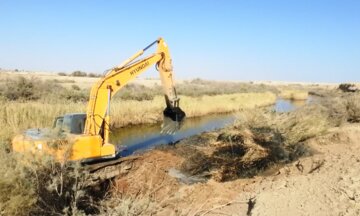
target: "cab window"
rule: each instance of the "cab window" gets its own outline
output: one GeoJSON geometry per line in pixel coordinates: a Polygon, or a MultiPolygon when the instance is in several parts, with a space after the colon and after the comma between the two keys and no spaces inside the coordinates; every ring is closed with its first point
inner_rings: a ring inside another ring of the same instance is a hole
{"type": "Polygon", "coordinates": [[[82,134],[84,130],[85,119],[79,116],[75,116],[77,117],[74,117],[72,125],[72,129],[71,133],[76,134],[82,134]]]}
{"type": "Polygon", "coordinates": [[[57,117],[54,122],[53,127],[53,128],[60,129],[62,128],[63,121],[63,117],[57,117]]]}
{"type": "Polygon", "coordinates": [[[63,132],[71,133],[72,120],[71,116],[64,116],[63,120],[62,129],[63,132]]]}

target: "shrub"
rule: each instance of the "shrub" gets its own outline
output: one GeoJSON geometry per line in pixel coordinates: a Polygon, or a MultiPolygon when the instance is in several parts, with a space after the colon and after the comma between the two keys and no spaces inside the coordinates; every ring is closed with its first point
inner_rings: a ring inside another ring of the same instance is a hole
{"type": "Polygon", "coordinates": [[[74,84],[70,87],[74,90],[79,91],[80,89],[81,88],[77,85],[74,84]]]}
{"type": "Polygon", "coordinates": [[[26,100],[24,101],[31,100],[36,100],[40,98],[39,92],[36,91],[36,87],[35,83],[41,82],[39,80],[31,79],[27,79],[21,76],[14,80],[7,80],[6,83],[6,88],[3,94],[8,100],[26,100]]]}
{"type": "Polygon", "coordinates": [[[3,167],[0,171],[0,174],[5,177],[0,179],[0,211],[1,215],[74,215],[95,214],[99,213],[97,201],[102,199],[108,188],[101,187],[103,191],[97,191],[96,189],[88,188],[86,182],[89,176],[81,170],[81,166],[77,163],[73,164],[67,163],[64,165],[59,164],[49,157],[31,155],[31,159],[26,155],[20,156],[13,153],[7,153],[1,149],[0,152],[0,160],[3,167]]]}
{"type": "Polygon", "coordinates": [[[210,83],[212,81],[208,81],[198,78],[196,78],[190,81],[191,84],[193,84],[206,85],[210,83]]]}
{"type": "Polygon", "coordinates": [[[347,121],[352,122],[360,122],[360,95],[353,95],[348,98],[345,107],[346,105],[346,110],[348,115],[347,117],[347,121]]]}
{"type": "Polygon", "coordinates": [[[79,77],[83,77],[87,76],[87,73],[85,72],[79,71],[75,71],[70,74],[72,76],[79,77]]]}
{"type": "Polygon", "coordinates": [[[80,91],[80,89],[78,90],[73,90],[75,89],[70,90],[64,89],[60,95],[61,98],[64,99],[69,100],[75,102],[84,102],[88,101],[89,95],[87,91],[80,91]]]}
{"type": "Polygon", "coordinates": [[[340,84],[338,88],[342,91],[345,92],[354,92],[359,91],[359,88],[354,84],[347,83],[344,83],[340,84]]]}
{"type": "Polygon", "coordinates": [[[158,87],[147,87],[143,85],[129,84],[119,91],[119,93],[114,97],[119,98],[125,100],[135,100],[140,101],[147,100],[151,100],[157,95],[161,95],[162,93],[161,94],[162,89],[158,87]]]}
{"type": "MultiPolygon", "coordinates": [[[[41,99],[47,102],[59,100],[59,99],[63,98],[61,93],[68,91],[68,90],[57,83],[66,82],[75,82],[72,80],[54,80],[51,82],[47,81],[45,82],[35,78],[26,78],[21,76],[14,79],[7,79],[4,83],[0,83],[0,98],[11,101],[32,101],[41,99]]],[[[81,90],[77,87],[71,87],[75,90],[81,90]]]]}
{"type": "Polygon", "coordinates": [[[0,154],[0,158],[2,166],[0,170],[0,174],[3,178],[0,178],[0,211],[1,215],[29,215],[29,214],[37,200],[35,193],[36,187],[27,177],[27,174],[22,167],[18,166],[18,162],[8,153],[7,154],[1,145],[0,154]]]}
{"type": "Polygon", "coordinates": [[[323,133],[330,127],[332,126],[329,119],[329,115],[328,110],[324,107],[320,105],[313,105],[311,106],[307,106],[301,109],[291,112],[286,115],[281,115],[275,119],[274,124],[278,125],[278,130],[281,131],[285,138],[288,145],[293,145],[306,140],[312,137],[314,137],[323,133]]]}
{"type": "Polygon", "coordinates": [[[89,72],[87,76],[90,77],[100,77],[103,75],[100,74],[90,73],[89,72]]]}
{"type": "Polygon", "coordinates": [[[360,93],[342,93],[335,95],[332,91],[328,94],[323,94],[323,98],[320,99],[319,102],[326,110],[329,120],[333,126],[339,126],[346,122],[360,122],[360,93]]]}
{"type": "Polygon", "coordinates": [[[59,72],[58,75],[61,76],[67,76],[67,74],[63,72],[59,72]]]}

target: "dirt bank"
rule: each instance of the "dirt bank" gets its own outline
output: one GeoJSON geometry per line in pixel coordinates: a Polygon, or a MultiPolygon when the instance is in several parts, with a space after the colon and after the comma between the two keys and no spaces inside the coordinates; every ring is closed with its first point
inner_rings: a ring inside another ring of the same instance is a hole
{"type": "MultiPolygon", "coordinates": [[[[347,124],[339,128],[330,129],[328,134],[308,140],[307,143],[315,152],[312,156],[304,157],[278,168],[274,168],[260,176],[223,182],[219,182],[212,179],[206,181],[202,179],[185,176],[177,172],[181,167],[184,158],[167,150],[154,150],[144,154],[141,159],[136,161],[128,174],[117,179],[114,191],[123,198],[132,199],[133,206],[126,205],[127,211],[143,214],[168,215],[360,215],[360,201],[360,124],[347,124]],[[134,209],[136,203],[147,203],[140,209],[134,209]]],[[[119,205],[113,201],[114,206],[119,205]]]]}

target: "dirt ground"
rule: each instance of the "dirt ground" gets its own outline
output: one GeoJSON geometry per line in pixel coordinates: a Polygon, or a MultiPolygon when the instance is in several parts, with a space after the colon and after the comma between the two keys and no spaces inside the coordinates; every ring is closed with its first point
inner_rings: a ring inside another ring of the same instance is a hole
{"type": "Polygon", "coordinates": [[[334,128],[326,135],[308,140],[308,144],[315,152],[313,156],[304,157],[290,164],[276,168],[261,175],[252,178],[235,180],[226,182],[218,182],[211,179],[204,182],[198,182],[190,177],[185,177],[177,170],[184,159],[168,151],[154,150],[144,154],[142,158],[136,161],[128,174],[118,178],[115,192],[127,197],[131,197],[135,200],[145,200],[151,204],[141,214],[166,215],[360,215],[360,124],[349,124],[338,128],[334,128]]]}

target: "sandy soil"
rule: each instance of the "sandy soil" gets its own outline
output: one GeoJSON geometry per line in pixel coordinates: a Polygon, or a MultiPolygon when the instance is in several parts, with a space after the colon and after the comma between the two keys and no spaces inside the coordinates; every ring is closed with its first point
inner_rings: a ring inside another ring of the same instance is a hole
{"type": "Polygon", "coordinates": [[[275,169],[267,174],[248,179],[239,179],[223,183],[212,180],[191,184],[181,178],[181,174],[174,173],[174,169],[178,168],[183,159],[166,151],[154,150],[145,154],[140,160],[136,161],[131,171],[126,175],[117,178],[117,193],[136,199],[148,199],[154,204],[141,214],[168,215],[360,215],[360,124],[352,124],[338,128],[334,128],[326,135],[309,140],[308,144],[315,152],[313,156],[302,158],[288,165],[275,169]]]}

